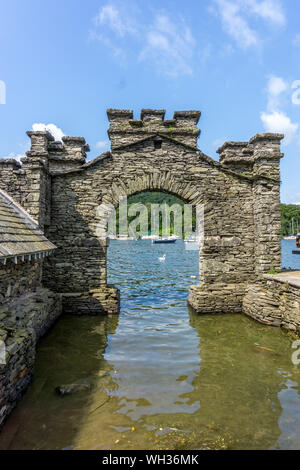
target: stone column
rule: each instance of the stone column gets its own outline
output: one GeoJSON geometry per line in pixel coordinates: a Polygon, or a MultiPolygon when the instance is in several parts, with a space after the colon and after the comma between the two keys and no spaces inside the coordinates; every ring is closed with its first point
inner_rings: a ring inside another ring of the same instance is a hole
{"type": "Polygon", "coordinates": [[[253,156],[254,160],[253,175],[254,180],[253,187],[253,192],[254,200],[253,205],[255,234],[255,270],[258,275],[269,272],[273,268],[277,270],[281,270],[281,230],[280,207],[280,160],[283,156],[280,149],[280,143],[285,135],[277,134],[265,133],[267,134],[258,134],[251,139],[249,143],[253,148],[253,156]]]}
{"type": "Polygon", "coordinates": [[[22,168],[24,173],[24,183],[21,189],[22,195],[22,204],[27,212],[38,222],[42,230],[44,230],[46,226],[50,226],[50,217],[51,185],[51,178],[48,169],[48,148],[49,142],[53,141],[54,139],[49,132],[45,131],[30,132],[32,131],[26,133],[31,139],[31,149],[26,153],[27,157],[22,159],[23,164],[22,168]]]}
{"type": "Polygon", "coordinates": [[[0,158],[0,189],[5,191],[18,202],[21,203],[20,192],[20,188],[22,176],[21,171],[21,164],[17,160],[13,159],[0,158]]]}

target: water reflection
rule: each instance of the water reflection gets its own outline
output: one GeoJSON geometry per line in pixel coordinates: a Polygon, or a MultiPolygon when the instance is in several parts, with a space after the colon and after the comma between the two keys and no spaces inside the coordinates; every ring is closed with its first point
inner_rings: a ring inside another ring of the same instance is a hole
{"type": "Polygon", "coordinates": [[[300,420],[299,369],[291,363],[291,340],[282,330],[261,325],[241,315],[199,316],[187,310],[186,299],[191,277],[198,274],[198,252],[184,251],[182,241],[171,247],[162,247],[140,242],[113,242],[109,250],[109,283],[115,283],[121,290],[121,317],[104,318],[90,317],[63,317],[41,343],[38,351],[35,380],[28,393],[8,421],[0,437],[0,448],[25,449],[73,448],[78,449],[132,449],[229,448],[240,449],[299,448],[300,420]],[[91,384],[90,391],[61,398],[53,392],[57,385],[76,382],[82,378],[91,384]],[[165,251],[167,256],[167,263],[160,263],[157,259],[165,251]]]}

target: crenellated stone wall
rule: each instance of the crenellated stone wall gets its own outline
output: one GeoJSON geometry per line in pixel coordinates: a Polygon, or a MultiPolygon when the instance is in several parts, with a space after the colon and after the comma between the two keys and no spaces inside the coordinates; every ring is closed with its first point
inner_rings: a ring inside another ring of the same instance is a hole
{"type": "MultiPolygon", "coordinates": [[[[204,204],[204,240],[199,255],[201,284],[191,288],[189,302],[197,312],[222,312],[241,311],[245,285],[273,268],[280,269],[280,157],[280,142],[283,136],[279,134],[258,134],[247,142],[226,142],[219,150],[220,162],[213,160],[198,149],[197,140],[201,132],[197,126],[201,113],[197,111],[176,111],[172,120],[165,120],[165,110],[142,109],[140,119],[134,119],[132,110],[107,109],[110,126],[108,132],[112,150],[86,163],[86,153],[89,149],[83,137],[63,137],[62,142],[56,142],[48,132],[28,132],[31,142],[31,148],[21,167],[11,167],[11,172],[17,177],[11,192],[19,194],[18,199],[45,231],[46,235],[58,248],[52,257],[43,262],[43,285],[63,295],[64,311],[82,314],[118,313],[119,293],[113,286],[108,286],[106,269],[107,239],[98,233],[105,230],[109,213],[102,207],[117,207],[123,198],[142,191],[160,191],[172,193],[193,206],[204,204]]],[[[0,171],[6,181],[10,172],[4,164],[0,171]]]]}
{"type": "Polygon", "coordinates": [[[22,160],[22,166],[13,159],[0,159],[0,188],[10,194],[38,223],[47,236],[57,247],[54,255],[42,261],[26,262],[15,265],[10,262],[0,268],[0,341],[4,341],[7,349],[7,365],[0,365],[0,427],[30,382],[33,373],[36,341],[45,332],[62,312],[83,315],[115,314],[119,313],[120,293],[115,287],[107,284],[107,252],[108,242],[105,233],[109,216],[124,198],[143,191],[159,191],[173,194],[192,206],[204,205],[204,236],[200,251],[193,254],[200,259],[200,284],[191,287],[188,302],[197,313],[244,313],[262,322],[295,330],[300,327],[299,300],[299,288],[293,285],[278,284],[278,280],[264,277],[272,268],[280,270],[280,160],[282,156],[280,149],[281,134],[258,134],[247,142],[227,142],[218,150],[220,157],[219,163],[198,150],[197,141],[201,131],[197,126],[201,113],[197,111],[176,111],[172,120],[165,120],[165,110],[142,109],[140,119],[134,119],[132,110],[109,109],[107,113],[110,124],[108,132],[112,149],[87,163],[85,154],[90,150],[83,137],[63,137],[62,142],[56,142],[48,132],[28,132],[31,142],[31,149],[22,160]]]}

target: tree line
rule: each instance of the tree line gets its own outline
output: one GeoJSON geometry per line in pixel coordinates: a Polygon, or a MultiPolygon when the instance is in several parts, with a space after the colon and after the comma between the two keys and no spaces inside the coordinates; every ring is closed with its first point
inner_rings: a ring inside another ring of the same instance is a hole
{"type": "MultiPolygon", "coordinates": [[[[170,206],[174,204],[178,204],[183,207],[184,203],[182,200],[173,195],[167,193],[153,192],[144,192],[131,196],[128,200],[128,206],[138,203],[145,204],[149,210],[151,204],[161,204],[165,203],[170,206]]],[[[292,225],[294,228],[294,233],[300,232],[300,205],[292,204],[287,204],[281,203],[281,230],[282,236],[286,236],[292,233],[292,225]]],[[[150,219],[149,222],[149,234],[151,229],[150,219]]],[[[132,217],[128,217],[128,222],[132,221],[132,217]]],[[[172,221],[171,221],[171,234],[173,230],[172,221]]],[[[195,222],[195,216],[193,216],[193,222],[195,222]]]]}
{"type": "Polygon", "coordinates": [[[294,233],[300,232],[300,205],[290,204],[283,204],[282,202],[281,207],[281,226],[282,236],[284,236],[288,235],[292,233],[292,226],[294,226],[294,233]]]}

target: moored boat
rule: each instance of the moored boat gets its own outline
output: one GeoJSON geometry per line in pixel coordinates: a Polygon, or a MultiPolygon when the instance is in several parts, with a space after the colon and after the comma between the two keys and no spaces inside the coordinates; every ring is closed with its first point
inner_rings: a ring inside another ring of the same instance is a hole
{"type": "Polygon", "coordinates": [[[176,242],[176,238],[156,238],[158,239],[153,239],[152,242],[153,244],[166,243],[174,243],[176,242]]]}

